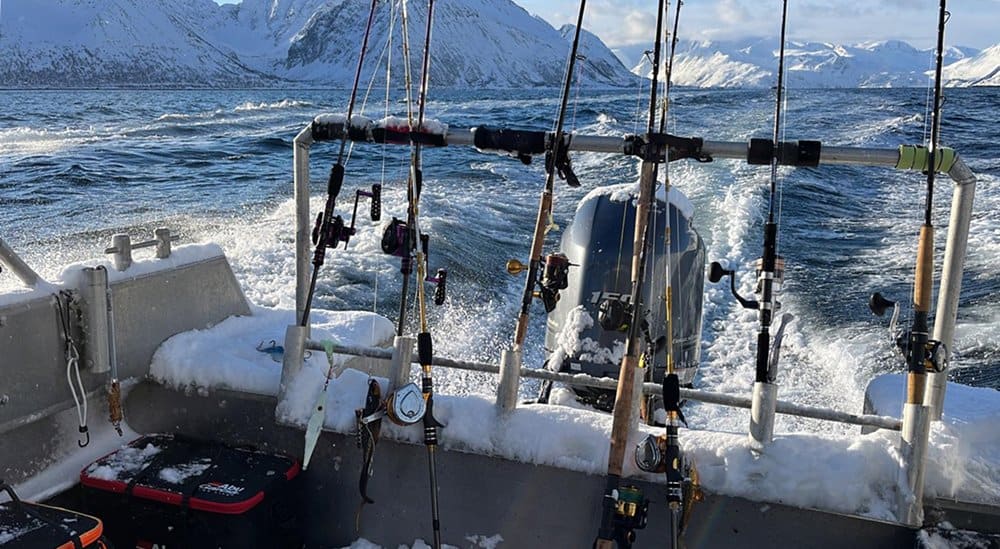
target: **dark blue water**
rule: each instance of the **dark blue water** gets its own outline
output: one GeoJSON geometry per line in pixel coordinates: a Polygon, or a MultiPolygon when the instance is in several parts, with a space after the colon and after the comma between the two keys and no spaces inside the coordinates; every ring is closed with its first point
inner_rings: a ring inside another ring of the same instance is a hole
{"type": "MultiPolygon", "coordinates": [[[[346,91],[142,91],[0,92],[0,235],[45,276],[55,279],[62,264],[98,256],[113,234],[129,228],[135,238],[147,238],[156,226],[167,226],[193,241],[216,240],[226,249],[250,298],[263,306],[294,306],[290,145],[296,133],[318,113],[344,110],[346,91]]],[[[779,250],[789,264],[782,301],[799,318],[787,335],[783,395],[793,400],[857,411],[868,378],[903,365],[893,351],[883,321],[872,318],[865,304],[873,290],[908,302],[917,232],[922,219],[925,178],[918,173],[842,168],[780,170],[781,205],[779,250]]],[[[527,256],[543,174],[538,165],[524,166],[514,159],[461,148],[426,151],[423,229],[431,235],[432,268],[448,267],[451,298],[430,317],[442,353],[480,359],[495,359],[510,340],[522,282],[504,273],[506,259],[527,256]]],[[[1000,261],[1000,160],[995,156],[1000,89],[948,89],[941,134],[944,144],[956,148],[980,177],[956,342],[955,377],[970,383],[1000,387],[1000,275],[995,267],[1000,261]]],[[[792,90],[788,95],[784,139],[819,139],[826,144],[889,148],[926,140],[927,90],[792,90]]],[[[770,170],[727,160],[704,164],[684,161],[671,165],[671,180],[694,202],[698,226],[709,247],[709,256],[740,270],[744,294],[752,289],[752,262],[760,253],[770,170]]],[[[359,219],[359,232],[348,251],[333,252],[320,280],[318,307],[373,309],[394,319],[399,295],[398,265],[378,251],[379,228],[359,219]]],[[[770,90],[677,90],[672,97],[671,132],[733,142],[771,135],[774,106],[770,90]]],[[[754,316],[736,308],[724,289],[707,284],[701,385],[731,392],[746,392],[752,380],[754,316]]],[[[432,90],[428,114],[459,129],[483,124],[549,130],[558,105],[556,90],[457,92],[432,90]]],[[[569,124],[578,132],[619,135],[644,129],[646,90],[582,91],[570,109],[569,124]]],[[[404,215],[407,150],[360,144],[351,151],[344,194],[384,181],[386,217],[404,215]]],[[[596,186],[636,180],[636,160],[581,153],[573,158],[583,189],[557,188],[555,222],[565,228],[579,199],[596,186]]],[[[336,148],[326,145],[314,147],[312,170],[317,207],[336,148]]],[[[952,184],[941,178],[934,200],[939,245],[945,235],[952,184]]],[[[386,113],[385,92],[374,92],[364,112],[375,119],[386,113]]],[[[533,323],[529,360],[541,360],[541,314],[533,323]]],[[[480,378],[454,378],[454,390],[474,390],[480,378]]],[[[401,116],[404,105],[394,91],[389,111],[401,116]]],[[[17,285],[9,274],[0,274],[0,289],[17,285]]]]}

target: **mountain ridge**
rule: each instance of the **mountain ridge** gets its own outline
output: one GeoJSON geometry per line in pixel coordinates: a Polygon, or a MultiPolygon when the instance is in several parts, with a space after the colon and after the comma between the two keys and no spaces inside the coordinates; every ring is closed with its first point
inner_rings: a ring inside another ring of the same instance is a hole
{"type": "MultiPolygon", "coordinates": [[[[923,87],[930,81],[934,55],[933,50],[920,50],[903,41],[890,39],[849,45],[821,42],[786,41],[786,82],[790,88],[923,87]]],[[[739,40],[727,41],[679,40],[673,67],[672,83],[680,86],[729,88],[738,87],[761,88],[775,86],[778,49],[778,38],[756,37],[739,40]]],[[[1000,44],[982,51],[966,47],[948,47],[944,53],[946,86],[995,85],[1000,81],[1000,44]]],[[[652,67],[640,46],[629,46],[616,49],[619,58],[633,61],[626,63],[634,73],[648,77],[652,67]]]]}
{"type": "MultiPolygon", "coordinates": [[[[220,5],[207,0],[4,0],[0,17],[0,87],[274,87],[290,85],[344,87],[352,85],[369,3],[363,0],[247,0],[235,5],[220,5]]],[[[466,0],[436,7],[431,52],[431,85],[461,88],[481,87],[512,88],[560,85],[568,50],[563,33],[509,0],[466,0]]],[[[580,84],[588,86],[624,86],[638,80],[595,35],[584,40],[584,55],[600,61],[581,73],[580,84]]],[[[377,61],[393,35],[392,49],[385,53],[398,62],[402,55],[398,18],[382,5],[374,19],[364,78],[384,81],[385,66],[377,61]]],[[[419,72],[426,13],[425,5],[410,5],[408,17],[411,46],[411,68],[419,72]]],[[[394,69],[393,80],[402,78],[403,71],[394,69]]]]}

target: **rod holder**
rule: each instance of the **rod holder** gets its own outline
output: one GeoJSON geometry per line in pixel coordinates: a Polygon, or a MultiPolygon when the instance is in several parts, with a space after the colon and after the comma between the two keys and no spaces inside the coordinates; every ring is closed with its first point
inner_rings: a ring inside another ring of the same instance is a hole
{"type": "Polygon", "coordinates": [[[502,351],[500,362],[499,383],[496,404],[497,409],[500,414],[507,414],[516,409],[518,396],[521,365],[521,352],[510,349],[506,349],[502,351]]]}
{"type": "Polygon", "coordinates": [[[753,387],[751,409],[751,419],[749,433],[751,445],[751,449],[757,452],[762,452],[766,446],[772,442],[777,401],[777,394],[778,386],[772,383],[764,382],[755,382],[753,387]]]}
{"type": "Polygon", "coordinates": [[[923,522],[923,484],[931,417],[931,408],[925,405],[907,403],[903,409],[903,423],[899,447],[908,490],[900,490],[897,514],[898,521],[914,528],[920,527],[923,522]]]}
{"type": "Polygon", "coordinates": [[[286,397],[289,386],[302,369],[303,365],[306,340],[309,333],[309,326],[289,325],[286,329],[284,344],[284,349],[278,399],[281,403],[286,397]]]}
{"type": "Polygon", "coordinates": [[[154,232],[154,239],[156,250],[155,257],[159,259],[167,259],[171,254],[171,241],[176,239],[179,237],[171,237],[169,228],[157,228],[154,232]]]}
{"type": "Polygon", "coordinates": [[[409,382],[413,353],[415,342],[414,338],[405,336],[395,336],[393,343],[393,347],[389,380],[390,380],[390,385],[388,393],[391,393],[409,382]]]}
{"type": "Polygon", "coordinates": [[[84,311],[83,327],[84,337],[84,364],[95,374],[109,372],[111,368],[110,357],[110,339],[109,335],[107,285],[107,270],[87,267],[83,269],[83,283],[81,287],[81,296],[85,304],[84,311]]]}

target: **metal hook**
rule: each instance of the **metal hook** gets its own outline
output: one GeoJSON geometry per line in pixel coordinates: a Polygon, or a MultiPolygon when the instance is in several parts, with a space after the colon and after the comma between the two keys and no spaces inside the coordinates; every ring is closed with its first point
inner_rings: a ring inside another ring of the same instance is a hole
{"type": "Polygon", "coordinates": [[[81,448],[88,446],[90,442],[90,434],[88,429],[86,426],[82,426],[79,428],[79,432],[85,435],[85,440],[83,441],[78,440],[78,446],[81,448]]]}

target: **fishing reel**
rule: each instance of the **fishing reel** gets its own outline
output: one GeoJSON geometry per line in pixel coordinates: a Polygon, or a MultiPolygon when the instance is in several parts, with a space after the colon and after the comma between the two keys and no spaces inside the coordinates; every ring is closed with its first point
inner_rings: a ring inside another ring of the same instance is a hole
{"type": "MultiPolygon", "coordinates": [[[[911,351],[911,331],[898,329],[898,324],[900,309],[899,303],[886,298],[879,292],[875,292],[869,299],[869,308],[873,314],[881,318],[891,306],[893,310],[888,328],[890,341],[893,341],[899,353],[908,361],[911,351]]],[[[949,364],[949,352],[946,345],[936,340],[928,340],[925,346],[923,361],[926,370],[938,373],[946,371],[949,364]]]]}
{"type": "MultiPolygon", "coordinates": [[[[598,323],[603,330],[625,333],[629,330],[634,312],[634,307],[630,302],[615,298],[606,298],[598,305],[598,323]]],[[[648,319],[643,315],[640,320],[639,328],[651,350],[658,352],[665,344],[667,338],[661,337],[661,341],[654,342],[651,336],[648,319]]],[[[630,298],[626,294],[622,298],[630,298]]]]}
{"type": "Polygon", "coordinates": [[[372,221],[377,223],[381,218],[381,184],[373,184],[371,192],[360,190],[356,190],[355,201],[350,226],[346,226],[341,215],[333,216],[328,220],[324,219],[324,212],[318,213],[312,232],[311,238],[314,245],[318,245],[321,241],[325,243],[325,247],[332,248],[339,246],[340,242],[344,242],[346,248],[350,238],[356,234],[355,224],[359,202],[362,197],[366,197],[371,200],[369,214],[372,221]]]}
{"type": "MultiPolygon", "coordinates": [[[[409,228],[405,222],[393,216],[393,219],[383,232],[381,243],[381,247],[384,253],[405,259],[410,258],[409,233],[409,228]]],[[[408,272],[403,274],[409,274],[408,272]]]]}
{"type": "MultiPolygon", "coordinates": [[[[560,298],[559,292],[567,288],[569,284],[568,277],[569,267],[578,265],[571,263],[566,255],[561,253],[547,254],[541,261],[542,269],[536,284],[540,289],[532,293],[533,297],[541,299],[547,313],[553,312],[560,298]]],[[[506,267],[509,274],[517,275],[525,271],[528,267],[516,259],[508,260],[506,267]]]]}
{"type": "Polygon", "coordinates": [[[625,485],[613,491],[611,495],[605,496],[614,499],[614,539],[619,549],[630,549],[636,538],[635,530],[643,529],[647,526],[649,500],[645,498],[643,493],[639,487],[632,485],[625,485]]]}
{"type": "MultiPolygon", "coordinates": [[[[413,258],[411,253],[410,236],[411,232],[408,223],[393,216],[392,221],[384,229],[381,243],[381,247],[384,253],[401,258],[401,273],[406,276],[412,273],[412,264],[413,258]]],[[[426,274],[424,281],[434,284],[435,288],[433,300],[435,305],[441,306],[446,298],[446,291],[447,269],[438,269],[434,276],[426,274]]],[[[419,237],[424,258],[425,273],[429,273],[429,235],[421,234],[419,237]]]]}
{"type": "Polygon", "coordinates": [[[422,420],[427,410],[426,403],[420,389],[416,384],[411,382],[390,394],[385,404],[387,416],[394,423],[403,426],[412,425],[422,420]]]}
{"type": "MultiPolygon", "coordinates": [[[[772,295],[776,293],[782,285],[785,267],[785,260],[780,256],[775,257],[775,267],[772,280],[772,295]]],[[[768,273],[763,270],[763,258],[758,258],[755,262],[757,282],[755,293],[760,297],[763,293],[763,286],[764,279],[768,273]]],[[[776,304],[776,309],[780,308],[780,304],[776,304]]]]}
{"type": "Polygon", "coordinates": [[[605,299],[598,305],[598,323],[605,331],[627,332],[629,328],[633,311],[633,307],[631,303],[612,298],[610,299],[605,299]]]}

